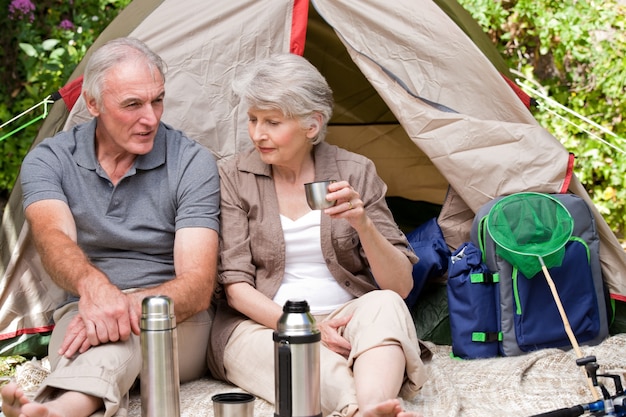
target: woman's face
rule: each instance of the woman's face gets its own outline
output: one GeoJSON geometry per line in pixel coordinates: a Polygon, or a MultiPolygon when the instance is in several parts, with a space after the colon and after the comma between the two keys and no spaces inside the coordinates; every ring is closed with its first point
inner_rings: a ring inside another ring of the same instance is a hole
{"type": "Polygon", "coordinates": [[[299,164],[304,158],[309,156],[312,148],[311,139],[316,135],[318,130],[317,126],[303,127],[298,119],[286,118],[279,110],[261,110],[251,107],[248,112],[248,126],[249,134],[263,162],[273,165],[290,165],[299,164]]]}

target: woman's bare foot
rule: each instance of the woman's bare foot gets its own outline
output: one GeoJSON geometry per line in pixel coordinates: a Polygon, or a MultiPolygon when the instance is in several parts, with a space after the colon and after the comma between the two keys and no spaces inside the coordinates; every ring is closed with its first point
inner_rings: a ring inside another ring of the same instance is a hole
{"type": "Polygon", "coordinates": [[[421,415],[413,412],[403,411],[399,399],[390,399],[364,410],[361,410],[361,416],[364,417],[421,417],[421,415]]]}

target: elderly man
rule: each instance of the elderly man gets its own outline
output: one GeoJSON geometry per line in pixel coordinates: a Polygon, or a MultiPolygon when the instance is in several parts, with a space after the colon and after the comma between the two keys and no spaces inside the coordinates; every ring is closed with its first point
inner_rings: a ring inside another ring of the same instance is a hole
{"type": "Polygon", "coordinates": [[[122,38],[107,43],[93,54],[85,71],[83,95],[93,120],[45,140],[26,156],[22,169],[25,214],[44,266],[54,281],[68,292],[70,298],[54,314],[55,325],[49,351],[52,371],[31,403],[13,382],[2,389],[2,410],[6,416],[89,416],[102,409],[105,416],[123,414],[128,402],[128,392],[139,374],[142,361],[138,334],[142,299],[149,295],[166,295],[173,299],[178,325],[180,371],[181,381],[198,378],[206,372],[206,355],[210,322],[208,310],[215,281],[219,230],[219,180],[215,159],[207,149],[161,121],[165,91],[164,65],[160,57],[138,40],[122,38]]]}

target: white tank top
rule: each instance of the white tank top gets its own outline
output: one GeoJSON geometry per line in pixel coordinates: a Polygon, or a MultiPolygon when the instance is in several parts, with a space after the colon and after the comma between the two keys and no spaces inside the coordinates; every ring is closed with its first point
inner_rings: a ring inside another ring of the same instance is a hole
{"type": "Polygon", "coordinates": [[[340,286],[330,273],[322,254],[320,234],[321,210],[313,210],[294,221],[284,216],[280,215],[286,248],[286,256],[285,273],[280,287],[273,300],[283,306],[288,299],[304,299],[308,302],[312,314],[328,314],[354,297],[340,286]]]}

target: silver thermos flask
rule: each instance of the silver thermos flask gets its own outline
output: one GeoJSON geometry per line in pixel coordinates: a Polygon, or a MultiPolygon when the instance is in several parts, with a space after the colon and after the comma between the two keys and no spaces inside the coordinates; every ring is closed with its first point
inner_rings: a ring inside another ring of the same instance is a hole
{"type": "Polygon", "coordinates": [[[321,334],[318,329],[314,318],[310,313],[309,304],[304,300],[288,300],[283,307],[283,313],[277,324],[277,330],[273,333],[275,366],[275,417],[321,417],[320,380],[320,348],[321,334]]]}
{"type": "Polygon", "coordinates": [[[176,324],[173,301],[168,296],[148,296],[142,300],[142,314],[140,324],[140,339],[143,362],[140,377],[141,417],[180,417],[180,390],[176,324]]]}

